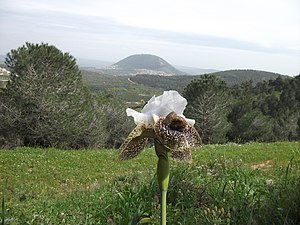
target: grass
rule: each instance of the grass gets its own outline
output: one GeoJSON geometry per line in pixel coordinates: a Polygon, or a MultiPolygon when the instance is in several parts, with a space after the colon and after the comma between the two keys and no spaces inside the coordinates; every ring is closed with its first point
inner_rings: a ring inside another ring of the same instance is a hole
{"type": "MultiPolygon", "coordinates": [[[[0,150],[0,195],[2,202],[1,211],[1,220],[3,224],[137,224],[142,221],[149,224],[158,224],[159,212],[159,195],[155,174],[157,159],[153,149],[148,149],[133,160],[127,161],[119,161],[115,150],[75,150],[64,151],[56,149],[41,149],[21,148],[12,151],[0,150]]],[[[300,142],[280,142],[269,144],[253,143],[242,145],[231,144],[223,145],[209,145],[193,151],[193,158],[194,162],[190,165],[172,162],[171,169],[170,185],[168,195],[168,224],[300,224],[300,142]]]]}

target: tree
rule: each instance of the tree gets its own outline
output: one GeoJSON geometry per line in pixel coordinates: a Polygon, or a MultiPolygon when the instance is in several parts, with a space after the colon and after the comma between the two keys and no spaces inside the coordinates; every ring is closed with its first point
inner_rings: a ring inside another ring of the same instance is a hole
{"type": "Polygon", "coordinates": [[[216,77],[212,75],[203,75],[200,79],[192,81],[185,89],[183,95],[188,100],[188,105],[185,112],[186,116],[192,118],[196,120],[195,126],[199,133],[204,143],[221,143],[226,141],[226,134],[230,127],[230,124],[227,120],[227,116],[229,112],[229,107],[231,102],[229,92],[225,82],[216,77]]]}
{"type": "Polygon", "coordinates": [[[105,113],[107,120],[106,131],[107,129],[108,135],[108,136],[106,140],[106,147],[113,148],[119,148],[133,128],[134,128],[134,124],[132,122],[131,118],[128,117],[125,112],[126,109],[123,103],[121,102],[113,98],[113,97],[106,96],[101,98],[103,103],[101,107],[102,108],[101,110],[105,113]]]}
{"type": "Polygon", "coordinates": [[[27,43],[21,47],[8,53],[5,62],[11,72],[11,81],[1,95],[1,120],[5,120],[9,121],[7,125],[11,131],[5,130],[5,136],[17,135],[25,145],[36,146],[56,146],[68,148],[78,148],[90,146],[99,146],[104,144],[107,135],[105,129],[106,123],[105,116],[101,111],[97,111],[99,104],[94,96],[83,86],[80,71],[76,64],[76,60],[70,55],[62,52],[54,46],[46,44],[35,44],[27,43]]]}

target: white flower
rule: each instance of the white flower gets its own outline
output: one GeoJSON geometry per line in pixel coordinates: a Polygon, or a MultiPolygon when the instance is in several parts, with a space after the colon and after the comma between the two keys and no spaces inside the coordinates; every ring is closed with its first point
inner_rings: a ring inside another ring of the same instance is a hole
{"type": "Polygon", "coordinates": [[[274,182],[273,181],[272,179],[267,179],[265,182],[267,186],[272,186],[274,182]]]}
{"type": "Polygon", "coordinates": [[[134,121],[137,125],[141,123],[150,124],[154,125],[158,120],[160,116],[164,117],[168,115],[170,112],[174,112],[178,115],[184,118],[191,125],[195,125],[195,120],[185,118],[186,117],[182,114],[187,104],[187,100],[183,97],[176,91],[170,90],[172,91],[164,91],[163,95],[161,95],[157,97],[153,96],[144,107],[141,111],[142,112],[138,112],[132,109],[128,108],[126,110],[127,116],[132,116],[134,119],[134,121]]]}

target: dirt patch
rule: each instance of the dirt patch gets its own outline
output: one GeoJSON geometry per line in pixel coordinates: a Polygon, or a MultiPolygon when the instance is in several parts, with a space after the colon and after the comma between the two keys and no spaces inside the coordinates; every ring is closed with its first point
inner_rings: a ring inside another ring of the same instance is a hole
{"type": "Polygon", "coordinates": [[[270,167],[271,167],[271,165],[272,161],[270,160],[266,160],[268,161],[265,161],[261,163],[252,165],[251,168],[254,169],[266,169],[270,167]]]}

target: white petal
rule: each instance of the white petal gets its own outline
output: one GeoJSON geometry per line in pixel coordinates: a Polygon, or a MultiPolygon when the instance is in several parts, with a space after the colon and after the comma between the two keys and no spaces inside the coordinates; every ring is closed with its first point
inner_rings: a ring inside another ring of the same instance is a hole
{"type": "Polygon", "coordinates": [[[177,91],[165,91],[162,96],[161,105],[162,111],[162,115],[165,116],[169,114],[169,113],[173,111],[178,115],[183,115],[183,112],[187,104],[187,103],[186,99],[181,96],[177,91]]]}
{"type": "Polygon", "coordinates": [[[170,90],[172,91],[164,91],[163,95],[161,95],[157,97],[153,96],[143,108],[141,111],[141,113],[129,108],[126,109],[127,116],[132,116],[134,119],[135,124],[143,123],[150,124],[155,124],[158,120],[160,115],[161,116],[167,116],[170,112],[174,112],[178,115],[181,116],[186,119],[187,122],[193,126],[195,124],[195,120],[186,118],[183,114],[183,112],[187,104],[187,102],[185,98],[184,98],[176,91],[170,90]]]}
{"type": "Polygon", "coordinates": [[[192,119],[185,118],[185,119],[187,122],[188,123],[192,126],[194,126],[195,122],[195,121],[196,120],[192,119]]]}
{"type": "Polygon", "coordinates": [[[155,97],[155,95],[154,95],[143,108],[141,111],[141,113],[147,114],[151,115],[149,114],[153,114],[160,115],[157,113],[160,109],[160,101],[159,99],[160,95],[159,97],[155,97]]]}
{"type": "Polygon", "coordinates": [[[187,104],[187,103],[186,99],[181,96],[177,91],[164,91],[163,95],[157,97],[153,96],[144,107],[141,112],[147,114],[154,114],[160,116],[165,116],[169,114],[170,112],[174,111],[175,113],[179,115],[183,115],[183,112],[187,104]]]}
{"type": "Polygon", "coordinates": [[[156,116],[142,113],[140,113],[130,108],[127,108],[126,111],[127,116],[132,116],[134,119],[135,124],[137,125],[141,123],[150,124],[154,124],[154,121],[155,117],[156,116]]]}

